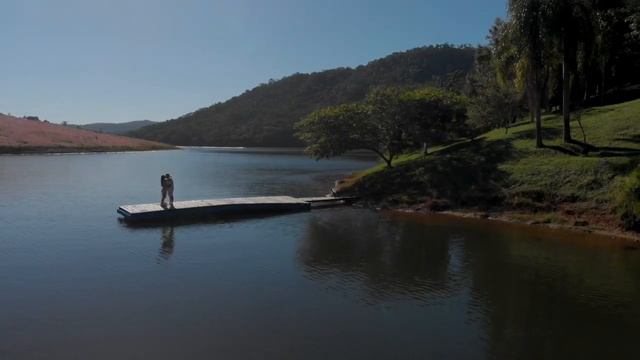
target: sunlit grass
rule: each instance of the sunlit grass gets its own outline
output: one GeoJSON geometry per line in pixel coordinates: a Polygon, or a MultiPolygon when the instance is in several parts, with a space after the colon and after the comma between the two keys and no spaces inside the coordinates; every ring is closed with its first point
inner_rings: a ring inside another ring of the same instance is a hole
{"type": "MultiPolygon", "coordinates": [[[[434,189],[411,189],[418,184],[422,184],[420,177],[425,178],[424,169],[431,168],[437,161],[440,171],[448,171],[447,162],[457,161],[465,151],[477,157],[481,163],[468,163],[468,171],[475,166],[488,167],[492,163],[485,161],[487,156],[499,155],[486,152],[495,144],[501,144],[500,149],[508,149],[509,154],[496,157],[495,169],[487,168],[485,172],[501,172],[500,179],[493,177],[488,181],[497,181],[507,198],[515,199],[532,196],[549,201],[590,201],[596,204],[605,204],[611,201],[617,187],[637,165],[640,148],[640,100],[620,104],[589,109],[580,114],[573,114],[572,135],[575,140],[584,141],[584,136],[576,117],[580,117],[587,143],[592,146],[587,153],[580,144],[564,144],[562,140],[562,119],[560,115],[547,115],[543,119],[545,149],[535,149],[534,124],[524,120],[508,130],[497,129],[484,134],[474,141],[467,140],[431,149],[427,157],[419,152],[399,156],[393,163],[394,169],[388,170],[381,164],[357,174],[352,179],[355,184],[369,182],[386,183],[378,177],[394,176],[399,184],[389,184],[388,188],[381,187],[378,191],[395,195],[405,192],[415,194],[434,192],[434,189]],[[402,179],[406,179],[408,185],[403,189],[402,179]],[[478,143],[486,144],[477,151],[478,143]]],[[[451,171],[447,176],[453,178],[467,176],[462,166],[451,171]]],[[[481,186],[482,178],[476,182],[464,182],[465,186],[481,186]]],[[[468,190],[453,188],[446,192],[468,190]]],[[[427,181],[424,187],[433,185],[427,181]]]]}

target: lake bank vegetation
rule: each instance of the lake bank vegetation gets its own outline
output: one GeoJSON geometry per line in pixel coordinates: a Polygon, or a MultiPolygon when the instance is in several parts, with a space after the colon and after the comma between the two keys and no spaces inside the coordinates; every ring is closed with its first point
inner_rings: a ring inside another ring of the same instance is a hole
{"type": "Polygon", "coordinates": [[[529,214],[535,221],[607,228],[640,229],[640,101],[622,101],[640,97],[640,1],[510,0],[507,20],[498,19],[488,33],[489,45],[478,49],[473,69],[467,74],[463,88],[387,87],[372,90],[365,100],[321,109],[304,118],[296,127],[298,136],[308,144],[307,153],[316,158],[332,157],[357,148],[375,151],[383,161],[379,166],[355,175],[341,184],[341,191],[361,196],[368,202],[389,207],[439,211],[459,210],[529,214]]]}

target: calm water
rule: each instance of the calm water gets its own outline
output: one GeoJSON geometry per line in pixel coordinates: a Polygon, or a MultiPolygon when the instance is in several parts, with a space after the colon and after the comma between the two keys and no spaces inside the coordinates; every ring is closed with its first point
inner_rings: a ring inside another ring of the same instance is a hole
{"type": "Polygon", "coordinates": [[[334,180],[347,173],[370,166],[371,162],[356,158],[314,162],[296,153],[239,151],[189,150],[182,151],[118,154],[39,156],[0,156],[0,359],[493,359],[578,359],[637,359],[640,319],[640,253],[619,242],[576,234],[436,216],[423,217],[380,213],[356,208],[336,208],[289,215],[168,227],[130,228],[117,221],[115,210],[118,204],[159,201],[159,175],[168,171],[175,177],[177,198],[188,199],[259,195],[324,195],[334,180]]]}

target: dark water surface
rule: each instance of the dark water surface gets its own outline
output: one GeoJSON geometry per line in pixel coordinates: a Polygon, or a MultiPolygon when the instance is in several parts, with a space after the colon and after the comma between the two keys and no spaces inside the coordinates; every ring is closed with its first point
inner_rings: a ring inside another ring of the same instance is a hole
{"type": "Polygon", "coordinates": [[[640,253],[617,241],[578,234],[436,216],[423,217],[381,213],[355,208],[335,208],[295,214],[170,227],[131,228],[117,221],[115,210],[119,204],[159,201],[159,175],[168,171],[174,175],[177,199],[192,199],[260,195],[323,196],[335,178],[372,164],[356,158],[315,162],[293,152],[187,150],[144,153],[42,156],[0,156],[0,359],[555,359],[637,359],[640,336],[640,253]]]}

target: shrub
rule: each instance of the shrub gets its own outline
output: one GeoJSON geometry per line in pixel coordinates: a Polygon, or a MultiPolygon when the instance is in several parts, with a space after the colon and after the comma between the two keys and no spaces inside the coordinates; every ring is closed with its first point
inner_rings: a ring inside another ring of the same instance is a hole
{"type": "Polygon", "coordinates": [[[626,179],[622,185],[620,190],[617,195],[616,202],[616,208],[621,219],[623,227],[627,230],[632,230],[636,231],[640,230],[640,168],[636,168],[626,179]]]}

